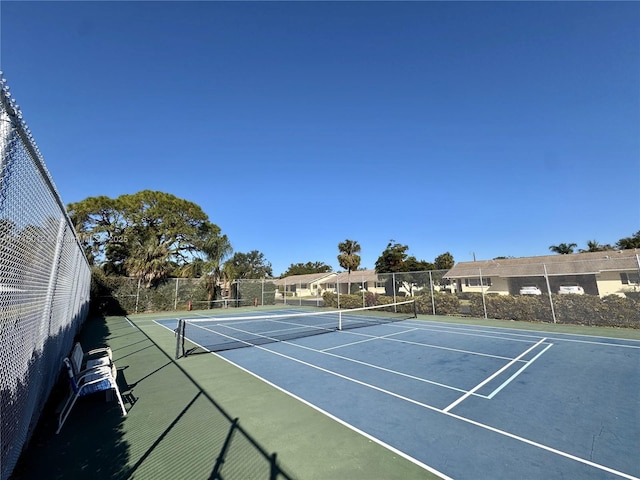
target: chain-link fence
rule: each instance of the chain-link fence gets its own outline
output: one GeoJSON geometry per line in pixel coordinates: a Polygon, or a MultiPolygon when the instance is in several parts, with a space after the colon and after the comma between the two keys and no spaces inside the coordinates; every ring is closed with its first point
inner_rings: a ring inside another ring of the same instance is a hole
{"type": "Polygon", "coordinates": [[[548,257],[543,262],[538,258],[521,258],[459,263],[446,273],[445,278],[450,288],[465,305],[468,314],[477,317],[579,324],[618,326],[640,328],[640,252],[636,249],[581,253],[573,255],[559,255],[548,257]]]}
{"type": "Polygon", "coordinates": [[[169,278],[151,288],[146,288],[137,278],[123,277],[107,277],[94,269],[92,300],[92,308],[98,313],[109,314],[141,313],[146,312],[180,310],[201,310],[205,309],[271,305],[275,303],[276,287],[271,279],[246,279],[233,281],[229,284],[216,285],[215,296],[211,294],[210,278],[169,278]]]}
{"type": "Polygon", "coordinates": [[[0,146],[2,153],[0,168],[0,312],[1,466],[1,480],[10,477],[23,447],[32,434],[49,395],[58,378],[62,359],[71,349],[73,340],[87,314],[90,284],[90,269],[49,173],[17,106],[11,98],[6,82],[0,72],[0,146]]]}
{"type": "Polygon", "coordinates": [[[443,277],[447,270],[438,270],[418,272],[379,273],[372,270],[362,270],[349,273],[330,273],[314,275],[301,275],[273,280],[277,288],[275,295],[275,300],[280,303],[292,305],[308,305],[321,306],[325,305],[326,294],[332,294],[331,306],[346,308],[353,308],[371,306],[391,301],[395,303],[403,300],[407,297],[416,297],[432,291],[443,291],[446,286],[443,277]],[[352,297],[360,297],[359,301],[352,297]],[[384,301],[379,299],[385,297],[384,301]]]}
{"type": "Polygon", "coordinates": [[[200,309],[281,304],[349,308],[364,307],[402,301],[414,297],[420,314],[469,316],[500,319],[640,327],[640,253],[631,250],[552,256],[547,262],[540,262],[538,258],[507,259],[460,263],[448,270],[384,273],[367,270],[350,272],[299,275],[278,279],[245,279],[217,286],[220,296],[210,300],[205,279],[169,279],[153,289],[144,288],[136,279],[119,277],[109,279],[110,286],[99,301],[115,303],[121,311],[129,313],[148,311],[200,309]]]}
{"type": "Polygon", "coordinates": [[[458,263],[452,269],[412,272],[378,273],[372,270],[296,276],[275,280],[277,285],[276,302],[295,305],[321,305],[343,308],[354,308],[401,301],[409,297],[415,298],[418,313],[430,315],[450,315],[500,319],[595,325],[619,326],[640,328],[640,253],[635,250],[624,250],[552,256],[544,263],[539,258],[524,258],[458,263]]]}

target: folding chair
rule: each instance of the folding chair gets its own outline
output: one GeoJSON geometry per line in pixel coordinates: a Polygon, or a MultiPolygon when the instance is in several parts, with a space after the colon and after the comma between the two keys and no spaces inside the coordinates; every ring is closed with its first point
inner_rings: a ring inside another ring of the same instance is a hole
{"type": "Polygon", "coordinates": [[[74,370],[74,373],[77,377],[83,370],[101,366],[107,366],[111,367],[114,378],[116,377],[116,371],[112,359],[112,352],[110,347],[104,347],[91,350],[85,353],[82,348],[80,343],[78,341],[74,346],[70,359],[74,370]]]}
{"type": "Polygon", "coordinates": [[[115,370],[115,366],[100,366],[85,370],[76,376],[69,358],[64,358],[64,366],[68,375],[71,389],[70,394],[60,414],[58,428],[55,434],[59,433],[71,410],[79,397],[83,397],[95,393],[103,391],[108,392],[114,390],[123,414],[127,414],[119,389],[116,382],[116,378],[112,373],[112,369],[115,370]]]}

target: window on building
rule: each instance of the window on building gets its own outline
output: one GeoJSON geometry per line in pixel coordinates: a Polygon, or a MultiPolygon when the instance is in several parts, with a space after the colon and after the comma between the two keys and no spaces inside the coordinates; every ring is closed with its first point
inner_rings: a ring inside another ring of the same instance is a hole
{"type": "MultiPolygon", "coordinates": [[[[466,278],[465,281],[465,286],[470,287],[476,287],[481,286],[480,278],[466,278]]],[[[486,278],[482,278],[482,286],[490,286],[492,285],[490,276],[486,278]]]]}
{"type": "Polygon", "coordinates": [[[621,280],[622,284],[640,285],[640,273],[636,272],[622,272],[621,274],[620,272],[621,280]]]}

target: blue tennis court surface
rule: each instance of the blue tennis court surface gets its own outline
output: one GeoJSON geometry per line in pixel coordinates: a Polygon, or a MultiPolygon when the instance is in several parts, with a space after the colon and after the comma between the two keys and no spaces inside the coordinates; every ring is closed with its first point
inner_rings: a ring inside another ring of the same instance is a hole
{"type": "MultiPolygon", "coordinates": [[[[415,463],[446,478],[461,479],[640,479],[640,341],[409,320],[404,321],[224,351],[216,354],[415,463]]],[[[175,321],[163,321],[164,326],[175,329],[175,321]]]]}

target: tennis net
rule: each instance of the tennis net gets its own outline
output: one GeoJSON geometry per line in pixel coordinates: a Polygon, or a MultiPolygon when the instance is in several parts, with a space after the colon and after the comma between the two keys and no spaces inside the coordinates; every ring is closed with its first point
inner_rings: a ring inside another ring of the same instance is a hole
{"type": "Polygon", "coordinates": [[[295,339],[331,332],[394,322],[416,317],[415,301],[412,300],[377,306],[325,311],[310,311],[290,313],[259,314],[243,316],[237,315],[222,317],[196,318],[179,318],[176,332],[176,358],[198,353],[214,352],[295,339]]]}

